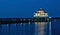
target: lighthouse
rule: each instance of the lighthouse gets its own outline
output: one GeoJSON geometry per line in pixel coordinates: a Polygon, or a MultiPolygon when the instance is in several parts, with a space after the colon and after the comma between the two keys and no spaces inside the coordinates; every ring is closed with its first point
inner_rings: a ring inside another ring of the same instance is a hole
{"type": "Polygon", "coordinates": [[[43,9],[41,8],[37,10],[34,14],[34,19],[35,17],[38,21],[39,20],[43,22],[47,22],[50,21],[49,18],[48,13],[43,9]]]}
{"type": "Polygon", "coordinates": [[[47,12],[46,13],[44,9],[40,8],[37,12],[34,13],[34,17],[40,17],[38,18],[43,17],[48,17],[48,13],[47,12]]]}

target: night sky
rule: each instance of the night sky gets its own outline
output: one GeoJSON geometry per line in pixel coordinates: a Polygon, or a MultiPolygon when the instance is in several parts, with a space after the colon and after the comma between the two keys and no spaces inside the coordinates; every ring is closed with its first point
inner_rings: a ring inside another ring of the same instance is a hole
{"type": "Polygon", "coordinates": [[[54,17],[60,17],[60,9],[59,11],[60,7],[60,0],[0,0],[0,17],[4,17],[2,18],[9,17],[27,17],[25,18],[29,17],[33,17],[33,13],[35,12],[40,8],[46,9],[45,10],[47,13],[48,11],[49,16],[54,17]]]}

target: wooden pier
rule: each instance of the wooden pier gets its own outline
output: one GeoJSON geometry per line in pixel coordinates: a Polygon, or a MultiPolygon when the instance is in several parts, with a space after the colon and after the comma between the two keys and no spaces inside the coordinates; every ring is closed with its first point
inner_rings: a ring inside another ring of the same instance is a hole
{"type": "Polygon", "coordinates": [[[21,23],[32,22],[51,22],[49,21],[54,20],[58,19],[59,21],[60,18],[46,18],[42,19],[32,18],[0,18],[0,24],[6,24],[17,23],[21,23]]]}

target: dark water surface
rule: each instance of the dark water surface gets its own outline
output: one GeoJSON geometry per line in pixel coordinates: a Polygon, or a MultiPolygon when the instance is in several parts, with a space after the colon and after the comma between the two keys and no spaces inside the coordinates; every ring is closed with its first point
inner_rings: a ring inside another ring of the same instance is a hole
{"type": "Polygon", "coordinates": [[[49,28],[49,22],[45,23],[45,24],[44,26],[42,22],[42,24],[40,23],[33,23],[35,22],[29,23],[23,23],[17,24],[13,24],[7,25],[9,24],[4,24],[0,25],[0,35],[59,35],[60,33],[60,27],[59,29],[60,23],[59,25],[60,22],[58,21],[52,21],[51,24],[51,31],[49,28]],[[41,32],[42,32],[42,33],[41,34],[41,32]],[[44,33],[43,34],[43,32],[44,32],[44,33]]]}

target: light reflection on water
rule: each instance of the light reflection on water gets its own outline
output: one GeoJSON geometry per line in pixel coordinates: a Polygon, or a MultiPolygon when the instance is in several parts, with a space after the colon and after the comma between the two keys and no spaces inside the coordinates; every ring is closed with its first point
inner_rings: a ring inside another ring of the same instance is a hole
{"type": "Polygon", "coordinates": [[[35,22],[35,29],[36,27],[35,31],[36,33],[34,34],[39,35],[50,35],[49,32],[49,23],[47,22],[35,22]]]}
{"type": "Polygon", "coordinates": [[[9,24],[11,25],[7,24],[2,24],[0,27],[0,35],[49,35],[49,22],[30,22],[32,23],[27,23],[15,24],[9,24]]]}

